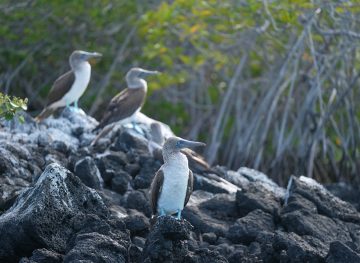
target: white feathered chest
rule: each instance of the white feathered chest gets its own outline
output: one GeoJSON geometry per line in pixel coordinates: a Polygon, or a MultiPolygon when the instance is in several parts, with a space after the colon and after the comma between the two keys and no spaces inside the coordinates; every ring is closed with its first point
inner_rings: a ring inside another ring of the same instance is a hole
{"type": "Polygon", "coordinates": [[[91,74],[91,67],[89,63],[87,62],[83,62],[74,72],[75,76],[75,80],[71,88],[65,95],[62,100],[69,102],[67,103],[71,103],[77,100],[82,96],[86,89],[89,83],[91,74]]]}
{"type": "Polygon", "coordinates": [[[158,212],[160,212],[160,209],[164,209],[166,214],[171,214],[176,213],[179,209],[183,211],[186,193],[188,185],[189,173],[188,161],[185,155],[181,153],[177,153],[170,157],[165,164],[161,168],[164,174],[164,179],[161,193],[158,202],[158,212]]]}

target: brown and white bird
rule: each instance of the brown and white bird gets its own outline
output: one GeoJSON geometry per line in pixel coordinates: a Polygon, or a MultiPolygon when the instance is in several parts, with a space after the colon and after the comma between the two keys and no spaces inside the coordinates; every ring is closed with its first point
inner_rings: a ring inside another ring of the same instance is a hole
{"type": "Polygon", "coordinates": [[[144,78],[150,75],[159,74],[159,71],[151,71],[140,68],[132,68],[126,75],[127,88],[115,96],[110,102],[99,124],[94,130],[95,131],[103,128],[109,124],[127,119],[131,122],[135,114],[140,111],[145,101],[146,96],[147,92],[147,83],[144,78]]]}
{"type": "Polygon", "coordinates": [[[71,70],[59,77],[54,83],[48,95],[47,102],[46,106],[40,114],[35,118],[37,121],[41,121],[49,116],[57,109],[61,107],[70,106],[70,104],[74,103],[75,109],[78,110],[78,101],[85,91],[87,87],[90,80],[91,72],[91,66],[89,60],[93,59],[97,59],[103,56],[99,53],[95,52],[89,52],[77,50],[70,55],[69,59],[69,63],[71,67],[71,70]]]}
{"type": "Polygon", "coordinates": [[[156,173],[151,185],[150,196],[151,194],[151,206],[153,215],[161,215],[159,216],[177,214],[177,219],[181,219],[181,213],[188,202],[193,189],[193,174],[188,165],[188,158],[180,151],[185,148],[191,148],[205,145],[204,143],[185,140],[178,137],[170,137],[165,142],[162,150],[164,163],[156,173]]]}

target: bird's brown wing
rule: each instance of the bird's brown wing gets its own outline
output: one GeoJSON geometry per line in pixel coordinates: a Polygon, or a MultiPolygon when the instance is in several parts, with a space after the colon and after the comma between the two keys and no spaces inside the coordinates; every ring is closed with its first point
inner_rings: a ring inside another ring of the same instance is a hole
{"type": "Polygon", "coordinates": [[[185,207],[189,200],[193,190],[194,179],[193,174],[191,170],[189,170],[189,175],[187,189],[185,198],[184,207],[185,207]]]}
{"type": "Polygon", "coordinates": [[[155,215],[157,212],[157,204],[161,193],[164,180],[164,175],[162,169],[160,168],[155,175],[155,176],[153,179],[150,189],[151,206],[152,212],[155,215]]]}
{"type": "Polygon", "coordinates": [[[55,102],[60,100],[71,88],[75,80],[75,75],[73,71],[68,71],[68,72],[59,77],[54,83],[48,95],[47,102],[46,106],[48,106],[55,102]]]}
{"type": "Polygon", "coordinates": [[[143,104],[145,100],[146,92],[143,88],[129,89],[127,88],[114,97],[110,102],[99,125],[95,128],[97,129],[102,128],[111,123],[122,120],[129,117],[137,111],[143,104]]]}

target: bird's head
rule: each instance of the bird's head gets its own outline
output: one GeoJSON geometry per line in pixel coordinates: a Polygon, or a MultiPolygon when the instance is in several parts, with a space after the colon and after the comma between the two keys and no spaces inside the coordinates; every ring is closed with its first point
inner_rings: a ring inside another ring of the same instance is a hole
{"type": "Polygon", "coordinates": [[[89,62],[91,61],[100,59],[102,56],[102,54],[95,52],[89,52],[80,50],[76,50],[71,54],[69,59],[70,63],[70,64],[73,69],[77,67],[84,62],[89,62]]]}
{"type": "Polygon", "coordinates": [[[176,153],[180,152],[181,149],[188,148],[192,149],[198,147],[202,146],[206,146],[206,144],[201,142],[191,141],[187,140],[177,137],[169,137],[164,144],[163,149],[163,155],[165,160],[166,158],[166,156],[176,153]]]}
{"type": "Polygon", "coordinates": [[[151,75],[155,75],[160,73],[161,72],[147,70],[140,68],[137,67],[130,69],[126,75],[126,81],[129,88],[137,88],[142,87],[145,85],[146,87],[146,81],[144,80],[147,76],[151,75]]]}

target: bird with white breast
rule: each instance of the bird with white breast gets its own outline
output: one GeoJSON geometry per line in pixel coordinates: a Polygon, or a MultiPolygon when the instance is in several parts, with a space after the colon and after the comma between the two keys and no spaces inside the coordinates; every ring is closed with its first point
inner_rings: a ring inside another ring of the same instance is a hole
{"type": "Polygon", "coordinates": [[[89,52],[77,50],[70,55],[69,59],[69,63],[71,67],[71,70],[59,77],[54,83],[48,95],[46,107],[43,110],[36,118],[37,121],[41,121],[49,116],[57,109],[63,107],[70,107],[70,104],[74,103],[74,109],[78,111],[78,101],[85,91],[89,83],[91,74],[91,66],[89,61],[93,59],[98,59],[102,57],[102,54],[95,52],[89,52]]]}
{"type": "Polygon", "coordinates": [[[190,141],[177,137],[170,137],[165,142],[162,150],[163,154],[164,163],[157,172],[152,182],[150,191],[151,197],[151,206],[153,215],[160,215],[160,216],[176,214],[176,218],[180,221],[182,211],[188,202],[193,189],[193,174],[188,165],[188,159],[181,151],[181,149],[188,148],[194,148],[200,146],[205,146],[205,144],[200,142],[190,141]]]}

